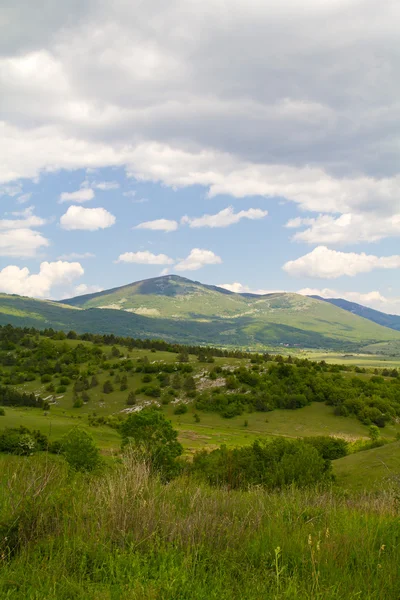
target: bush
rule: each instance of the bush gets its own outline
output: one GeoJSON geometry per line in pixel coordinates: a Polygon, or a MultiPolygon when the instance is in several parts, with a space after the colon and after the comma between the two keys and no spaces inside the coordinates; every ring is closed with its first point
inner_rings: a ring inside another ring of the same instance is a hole
{"type": "Polygon", "coordinates": [[[269,489],[281,488],[294,484],[299,487],[307,487],[331,479],[331,464],[322,457],[315,448],[301,440],[288,440],[281,437],[270,442],[260,441],[254,442],[252,446],[230,449],[225,446],[211,452],[201,451],[195,454],[190,468],[191,472],[213,485],[226,485],[233,489],[246,489],[250,485],[260,485],[269,489]]]}
{"type": "Polygon", "coordinates": [[[175,407],[174,412],[175,415],[179,415],[184,414],[188,412],[188,408],[186,404],[180,403],[175,407]]]}
{"type": "Polygon", "coordinates": [[[0,407],[0,416],[5,416],[5,409],[2,407],[0,407]]]}
{"type": "Polygon", "coordinates": [[[41,383],[48,383],[52,381],[52,375],[48,374],[43,374],[41,377],[41,383]]]}
{"type": "Polygon", "coordinates": [[[67,389],[66,386],[61,385],[56,388],[56,393],[61,394],[61,393],[65,393],[67,389]]]}
{"type": "Polygon", "coordinates": [[[61,439],[61,451],[71,468],[77,471],[92,471],[98,467],[100,463],[100,456],[99,451],[94,442],[92,437],[86,432],[79,428],[74,428],[65,436],[61,439]]]}
{"type": "Polygon", "coordinates": [[[63,386],[68,386],[70,384],[70,380],[69,377],[64,376],[60,378],[60,385],[63,386]]]}
{"type": "Polygon", "coordinates": [[[167,481],[179,473],[180,468],[176,460],[183,452],[183,448],[177,439],[177,433],[173,428],[171,422],[166,419],[162,412],[152,410],[142,410],[141,412],[130,415],[127,420],[122,423],[120,427],[120,432],[123,438],[122,447],[124,448],[128,445],[132,446],[144,459],[149,461],[150,466],[152,470],[160,474],[163,480],[167,481]]]}
{"type": "Polygon", "coordinates": [[[346,440],[340,438],[336,438],[328,436],[317,436],[313,437],[309,437],[303,438],[303,441],[313,446],[325,460],[333,460],[341,458],[348,454],[348,445],[346,440]]]}
{"type": "Polygon", "coordinates": [[[108,394],[113,392],[114,390],[113,386],[110,380],[108,380],[104,382],[103,387],[103,393],[108,394]]]}

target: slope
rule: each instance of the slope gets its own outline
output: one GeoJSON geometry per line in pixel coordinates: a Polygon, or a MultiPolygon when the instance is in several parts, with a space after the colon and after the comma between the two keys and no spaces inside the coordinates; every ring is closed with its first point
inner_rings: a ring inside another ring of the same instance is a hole
{"type": "Polygon", "coordinates": [[[400,315],[388,314],[362,305],[339,298],[323,298],[319,296],[311,296],[312,298],[324,301],[354,314],[365,318],[380,325],[396,330],[400,331],[400,315]]]}
{"type": "Polygon", "coordinates": [[[328,303],[296,294],[284,293],[261,296],[236,294],[220,288],[206,285],[176,276],[168,276],[146,280],[95,294],[69,299],[62,302],[41,301],[19,296],[0,295],[0,324],[35,327],[41,329],[50,327],[67,331],[102,333],[145,338],[161,338],[173,342],[259,349],[283,345],[344,351],[355,351],[374,344],[400,346],[400,333],[352,314],[328,303]]]}
{"type": "Polygon", "coordinates": [[[349,489],[360,491],[366,490],[380,490],[385,486],[398,485],[400,481],[400,442],[395,442],[384,446],[361,452],[344,457],[333,462],[334,472],[337,478],[338,484],[349,489]]]}
{"type": "Polygon", "coordinates": [[[400,336],[365,319],[358,317],[322,301],[291,293],[279,293],[264,295],[236,294],[219,287],[207,285],[174,275],[170,275],[141,281],[117,288],[93,294],[65,300],[65,304],[87,308],[98,308],[118,310],[158,318],[163,318],[202,322],[226,321],[226,344],[231,334],[235,335],[238,327],[246,332],[247,337],[255,343],[283,343],[305,345],[304,334],[315,333],[315,345],[326,343],[319,336],[345,342],[366,344],[400,340],[400,336]]]}

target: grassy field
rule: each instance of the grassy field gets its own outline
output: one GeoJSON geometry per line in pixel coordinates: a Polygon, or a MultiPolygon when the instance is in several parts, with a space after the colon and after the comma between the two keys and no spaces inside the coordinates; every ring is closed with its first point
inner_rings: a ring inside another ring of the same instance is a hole
{"type": "Polygon", "coordinates": [[[382,447],[350,455],[335,461],[334,462],[334,471],[339,485],[354,491],[362,491],[366,489],[378,491],[385,487],[393,486],[399,488],[400,484],[400,442],[396,442],[382,447]]]}
{"type": "Polygon", "coordinates": [[[395,494],[346,498],[332,490],[282,490],[270,493],[260,489],[242,492],[208,488],[186,478],[174,480],[165,487],[149,476],[145,465],[136,462],[128,455],[121,464],[93,476],[69,473],[62,462],[54,457],[0,458],[0,510],[2,519],[0,533],[0,598],[7,600],[358,600],[395,600],[400,598],[398,504],[395,494]]]}

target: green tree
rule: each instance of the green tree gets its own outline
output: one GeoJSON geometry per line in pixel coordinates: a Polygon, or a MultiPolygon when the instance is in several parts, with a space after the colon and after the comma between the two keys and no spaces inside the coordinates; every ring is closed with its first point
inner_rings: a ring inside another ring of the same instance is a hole
{"type": "Polygon", "coordinates": [[[106,380],[103,385],[103,393],[104,393],[108,394],[113,392],[114,390],[113,386],[110,380],[106,380]]]}
{"type": "Polygon", "coordinates": [[[61,443],[62,453],[72,469],[79,471],[91,471],[98,467],[100,463],[100,456],[99,451],[94,442],[92,437],[85,431],[79,428],[74,428],[62,438],[61,443]]]}
{"type": "Polygon", "coordinates": [[[127,404],[128,406],[132,406],[136,404],[136,397],[134,392],[132,391],[130,391],[127,400],[127,404]]]}
{"type": "Polygon", "coordinates": [[[141,457],[149,461],[152,471],[159,473],[164,480],[169,480],[179,472],[179,466],[176,460],[183,452],[183,448],[177,439],[177,431],[173,428],[171,423],[161,412],[153,410],[142,410],[142,411],[131,415],[120,425],[120,432],[122,436],[122,449],[129,445],[135,448],[141,457]]]}

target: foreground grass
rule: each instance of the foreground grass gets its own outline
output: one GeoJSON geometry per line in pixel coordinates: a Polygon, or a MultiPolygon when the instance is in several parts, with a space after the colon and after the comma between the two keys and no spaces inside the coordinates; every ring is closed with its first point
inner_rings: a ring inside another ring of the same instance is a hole
{"type": "Polygon", "coordinates": [[[398,570],[400,551],[399,509],[396,492],[348,499],[331,491],[300,491],[293,489],[280,493],[268,493],[259,489],[241,493],[212,489],[183,478],[164,486],[149,476],[146,466],[129,457],[100,474],[89,476],[71,475],[60,458],[43,456],[24,459],[9,457],[3,464],[0,488],[0,598],[16,600],[128,600],[161,599],[165,600],[308,599],[340,600],[344,599],[383,600],[400,597],[398,570]]]}

